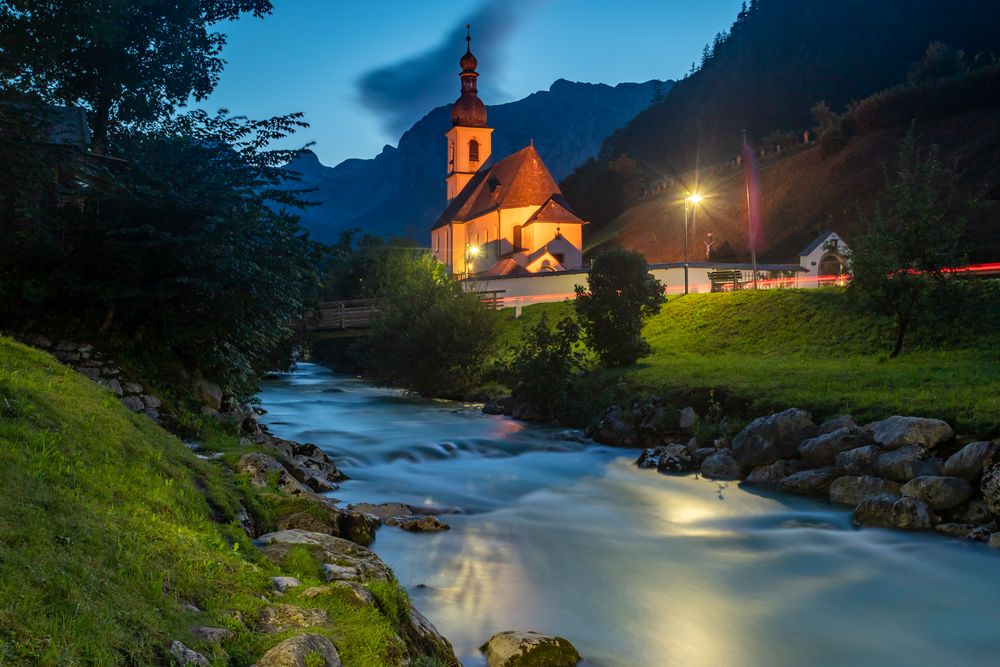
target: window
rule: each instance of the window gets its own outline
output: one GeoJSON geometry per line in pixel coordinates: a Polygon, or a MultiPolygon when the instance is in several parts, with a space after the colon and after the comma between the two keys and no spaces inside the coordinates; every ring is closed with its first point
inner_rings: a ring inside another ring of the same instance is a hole
{"type": "Polygon", "coordinates": [[[560,264],[564,264],[564,254],[562,253],[552,253],[554,259],[560,264]]]}
{"type": "Polygon", "coordinates": [[[513,228],[513,241],[512,245],[515,252],[522,249],[522,225],[515,225],[513,228]]]}
{"type": "Polygon", "coordinates": [[[477,140],[473,139],[469,142],[469,162],[475,164],[479,162],[479,144],[477,140]]]}

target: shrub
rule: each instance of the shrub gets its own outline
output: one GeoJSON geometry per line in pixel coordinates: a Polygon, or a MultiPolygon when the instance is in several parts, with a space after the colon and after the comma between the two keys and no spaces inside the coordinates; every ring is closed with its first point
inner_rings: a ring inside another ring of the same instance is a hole
{"type": "Polygon", "coordinates": [[[632,364],[651,349],[642,336],[643,320],[658,313],[665,300],[662,284],[650,274],[644,256],[637,252],[615,249],[601,254],[595,259],[588,277],[588,288],[577,285],[575,307],[587,343],[605,366],[623,366],[632,364]]]}
{"type": "Polygon", "coordinates": [[[550,327],[547,316],[543,315],[541,319],[524,337],[510,365],[509,373],[514,399],[527,401],[541,415],[551,419],[565,407],[573,381],[573,373],[583,364],[583,353],[575,349],[580,340],[580,328],[574,319],[567,317],[560,320],[554,328],[550,327]]]}

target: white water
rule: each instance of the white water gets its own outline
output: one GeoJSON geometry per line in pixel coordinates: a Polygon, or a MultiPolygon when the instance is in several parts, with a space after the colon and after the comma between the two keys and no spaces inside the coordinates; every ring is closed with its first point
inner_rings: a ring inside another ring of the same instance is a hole
{"type": "Polygon", "coordinates": [[[320,445],[352,479],[332,494],[345,502],[396,502],[460,509],[464,513],[442,517],[453,530],[435,534],[413,534],[382,527],[372,548],[390,564],[417,605],[451,641],[466,666],[483,664],[476,647],[497,631],[531,628],[571,639],[591,666],[621,667],[700,666],[959,666],[1000,664],[1000,555],[984,547],[923,534],[853,529],[846,509],[792,496],[762,494],[690,476],[674,477],[637,469],[632,463],[639,452],[556,440],[557,430],[529,426],[454,404],[410,399],[304,363],[295,373],[266,383],[260,397],[268,413],[263,419],[277,436],[320,445]]]}

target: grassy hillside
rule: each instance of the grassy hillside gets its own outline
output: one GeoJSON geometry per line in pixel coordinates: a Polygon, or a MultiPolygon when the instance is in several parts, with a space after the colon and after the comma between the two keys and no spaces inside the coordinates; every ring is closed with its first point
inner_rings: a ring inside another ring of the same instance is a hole
{"type": "MultiPolygon", "coordinates": [[[[808,409],[819,419],[847,413],[865,421],[896,414],[913,414],[947,419],[961,430],[983,436],[1000,436],[1000,286],[993,285],[956,314],[955,324],[946,331],[914,331],[908,351],[896,359],[887,359],[892,324],[885,319],[861,316],[849,307],[847,292],[839,289],[771,291],[689,295],[671,298],[660,314],[649,321],[644,331],[654,353],[632,368],[601,371],[596,387],[616,387],[604,400],[657,391],[678,401],[692,401],[704,415],[711,396],[730,412],[749,417],[792,406],[808,409]]],[[[521,320],[509,320],[506,338],[515,346],[518,334],[547,312],[550,318],[571,312],[571,303],[527,307],[521,320]]]]}
{"type": "MultiPolygon", "coordinates": [[[[799,252],[823,230],[834,229],[850,244],[851,233],[857,226],[859,207],[870,203],[884,185],[884,166],[891,166],[906,127],[877,131],[852,138],[845,148],[825,158],[816,146],[780,157],[772,155],[760,161],[761,214],[758,259],[779,262],[797,262],[799,252]]],[[[969,223],[973,259],[994,260],[1000,256],[1000,160],[1000,108],[993,107],[916,125],[923,145],[939,145],[943,159],[957,163],[971,194],[983,198],[983,204],[969,223]]],[[[652,262],[679,261],[683,258],[684,218],[682,193],[667,191],[627,209],[614,221],[585,240],[590,251],[610,244],[640,251],[652,262]]],[[[747,220],[744,169],[732,167],[702,172],[700,191],[707,197],[691,230],[690,257],[703,260],[703,238],[712,231],[718,247],[726,241],[742,255],[747,254],[747,220]]]]}
{"type": "MultiPolygon", "coordinates": [[[[255,549],[234,518],[244,505],[266,529],[269,514],[261,496],[233,476],[225,465],[199,460],[184,444],[143,417],[130,413],[113,395],[45,355],[0,336],[0,665],[169,665],[165,650],[175,638],[213,658],[213,664],[248,665],[285,635],[259,635],[248,630],[255,612],[265,605],[271,575],[296,574],[306,583],[320,583],[319,566],[303,553],[294,572],[281,572],[255,549]],[[235,635],[219,648],[194,640],[190,630],[195,625],[228,627],[235,635]],[[186,611],[181,604],[195,605],[201,612],[186,611]]],[[[399,665],[400,645],[392,623],[373,608],[356,605],[349,590],[306,600],[288,596],[283,601],[326,609],[336,624],[323,630],[337,645],[346,666],[399,665]]],[[[234,449],[235,439],[219,438],[219,448],[234,449]]]]}

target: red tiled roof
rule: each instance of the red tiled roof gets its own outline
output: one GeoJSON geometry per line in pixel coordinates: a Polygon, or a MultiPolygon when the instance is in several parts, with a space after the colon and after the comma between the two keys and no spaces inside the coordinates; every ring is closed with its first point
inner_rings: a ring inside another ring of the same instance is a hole
{"type": "Polygon", "coordinates": [[[486,276],[498,276],[525,275],[530,273],[522,267],[512,258],[505,258],[494,265],[484,272],[477,275],[486,276]]]}
{"type": "Polygon", "coordinates": [[[431,228],[435,229],[445,226],[455,221],[466,222],[495,209],[543,205],[550,201],[558,203],[559,208],[573,216],[573,222],[581,222],[571,211],[557,184],[534,147],[530,145],[487,168],[480,170],[451,202],[431,228]]]}
{"type": "Polygon", "coordinates": [[[566,204],[565,199],[560,196],[554,196],[547,201],[529,218],[525,225],[535,222],[564,223],[576,223],[587,224],[570,210],[566,204]]]}

